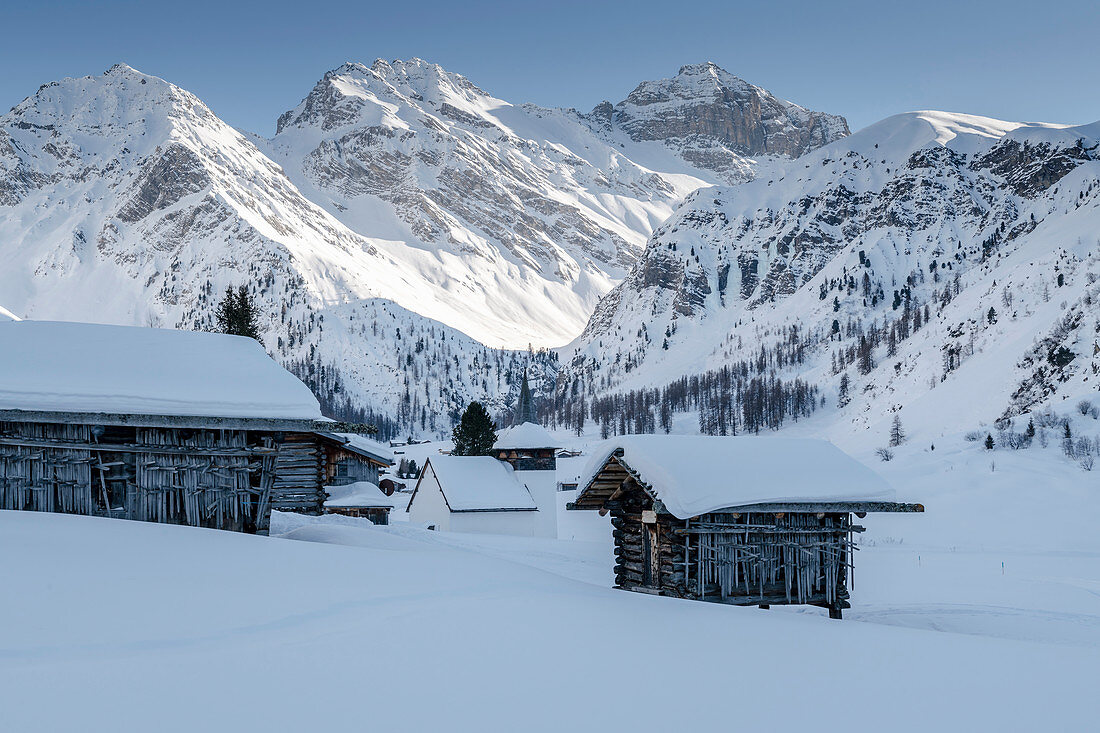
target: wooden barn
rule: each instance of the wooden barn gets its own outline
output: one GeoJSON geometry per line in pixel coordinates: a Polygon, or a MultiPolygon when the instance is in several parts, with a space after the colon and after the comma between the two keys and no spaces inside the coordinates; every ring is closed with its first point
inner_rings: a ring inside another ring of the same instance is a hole
{"type": "Polygon", "coordinates": [[[380,485],[380,471],[394,465],[393,452],[381,444],[358,434],[317,431],[316,436],[324,453],[325,479],[326,486],[337,486],[365,482],[380,485]]]}
{"type": "Polygon", "coordinates": [[[86,324],[21,321],[0,324],[0,509],[63,512],[253,532],[267,531],[271,509],[319,514],[327,497],[323,487],[333,468],[329,463],[330,438],[316,431],[334,427],[321,416],[316,399],[305,385],[273,361],[255,340],[218,334],[86,324]]]}
{"type": "Polygon", "coordinates": [[[856,534],[865,529],[854,522],[872,512],[923,512],[922,505],[895,502],[893,492],[879,476],[825,441],[761,437],[644,436],[616,438],[599,451],[580,480],[581,489],[569,509],[589,509],[611,514],[616,555],[615,585],[626,590],[737,605],[806,604],[827,608],[831,618],[840,618],[849,602],[856,534]]]}

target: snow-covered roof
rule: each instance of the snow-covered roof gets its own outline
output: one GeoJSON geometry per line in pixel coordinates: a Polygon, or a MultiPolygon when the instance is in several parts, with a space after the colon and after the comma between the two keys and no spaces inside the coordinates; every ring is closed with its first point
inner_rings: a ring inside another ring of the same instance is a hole
{"type": "Polygon", "coordinates": [[[382,492],[378,485],[371,482],[363,481],[340,486],[325,486],[329,498],[323,503],[327,507],[393,508],[395,504],[393,497],[389,496],[382,492]]]}
{"type": "Polygon", "coordinates": [[[559,445],[544,427],[534,423],[527,422],[520,425],[508,428],[500,432],[494,445],[494,449],[519,449],[542,448],[555,448],[559,445]]]}
{"type": "Polygon", "coordinates": [[[52,411],[167,416],[188,416],[314,420],[321,418],[318,402],[307,386],[272,360],[257,341],[247,338],[213,333],[63,322],[29,321],[0,322],[0,410],[52,411]]]}
{"type": "Polygon", "coordinates": [[[893,502],[895,493],[883,478],[830,443],[821,440],[769,437],[734,437],[635,435],[618,437],[597,446],[580,478],[578,504],[591,487],[592,482],[616,452],[622,450],[620,461],[628,466],[673,516],[685,519],[726,508],[765,503],[854,502],[893,502]]]}
{"type": "Polygon", "coordinates": [[[392,450],[387,446],[355,433],[342,433],[317,431],[317,435],[342,445],[344,449],[364,456],[386,465],[394,465],[394,456],[392,450]]]}
{"type": "Polygon", "coordinates": [[[416,494],[428,473],[428,465],[436,476],[448,506],[452,512],[481,511],[525,511],[536,510],[537,506],[526,486],[517,479],[514,469],[508,464],[489,456],[432,456],[428,460],[410,504],[416,499],[416,494]]]}

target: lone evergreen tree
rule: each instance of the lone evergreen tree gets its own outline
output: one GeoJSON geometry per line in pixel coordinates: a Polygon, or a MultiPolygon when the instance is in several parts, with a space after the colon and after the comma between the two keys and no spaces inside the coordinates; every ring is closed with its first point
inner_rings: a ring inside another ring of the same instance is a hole
{"type": "Polygon", "coordinates": [[[223,333],[248,337],[260,341],[260,335],[257,323],[257,310],[246,287],[242,284],[235,291],[232,287],[228,287],[224,296],[217,307],[216,318],[218,330],[223,333]]]}
{"type": "Polygon", "coordinates": [[[452,436],[454,444],[453,455],[466,456],[476,456],[489,455],[497,439],[492,420],[485,408],[479,401],[473,401],[467,407],[453,431],[452,436]]]}
{"type": "Polygon", "coordinates": [[[891,426],[889,443],[891,447],[898,447],[905,439],[905,435],[899,415],[895,415],[891,426]]]}
{"type": "Polygon", "coordinates": [[[994,440],[991,434],[987,433],[987,436],[984,443],[986,449],[991,451],[994,447],[994,440]]]}
{"type": "Polygon", "coordinates": [[[1029,421],[1026,430],[1026,434],[1029,439],[1034,438],[1036,434],[1036,429],[1034,425],[1033,419],[1029,419],[1029,421]]]}

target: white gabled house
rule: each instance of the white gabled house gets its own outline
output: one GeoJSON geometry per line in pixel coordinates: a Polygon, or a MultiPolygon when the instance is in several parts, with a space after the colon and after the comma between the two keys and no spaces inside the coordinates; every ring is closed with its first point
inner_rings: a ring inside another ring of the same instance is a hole
{"type": "Polygon", "coordinates": [[[501,432],[490,456],[432,456],[426,462],[408,506],[409,521],[443,531],[502,534],[553,538],[557,536],[556,479],[556,457],[554,441],[546,430],[535,424],[526,423],[501,432]]]}

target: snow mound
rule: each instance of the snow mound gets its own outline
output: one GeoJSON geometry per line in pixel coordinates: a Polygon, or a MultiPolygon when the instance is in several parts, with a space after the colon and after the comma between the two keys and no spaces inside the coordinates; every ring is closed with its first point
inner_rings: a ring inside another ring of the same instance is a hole
{"type": "Polygon", "coordinates": [[[326,486],[325,490],[329,497],[325,502],[325,507],[348,507],[393,508],[395,504],[393,497],[384,494],[376,483],[365,481],[339,486],[326,486]]]}
{"type": "Polygon", "coordinates": [[[494,445],[494,449],[519,449],[542,448],[556,448],[560,442],[551,436],[545,428],[537,424],[528,422],[512,427],[500,432],[494,445]]]}
{"type": "Polygon", "coordinates": [[[21,320],[13,313],[0,305],[0,322],[9,321],[17,321],[21,320]]]}
{"type": "Polygon", "coordinates": [[[623,461],[647,483],[669,512],[682,520],[726,508],[769,502],[895,501],[895,492],[879,475],[826,441],[789,438],[635,435],[614,438],[596,447],[579,481],[581,495],[615,451],[623,449],[623,461]]]}
{"type": "MultiPolygon", "coordinates": [[[[487,456],[433,456],[427,461],[439,483],[449,508],[452,512],[475,511],[537,510],[537,506],[527,487],[518,480],[512,467],[508,464],[487,456]]],[[[425,481],[429,473],[426,465],[420,481],[425,481]]],[[[410,505],[415,499],[415,492],[410,505]]]]}
{"type": "Polygon", "coordinates": [[[237,336],[174,330],[44,321],[0,321],[0,410],[21,410],[156,415],[321,420],[318,401],[304,384],[272,360],[255,340],[237,336]]]}

